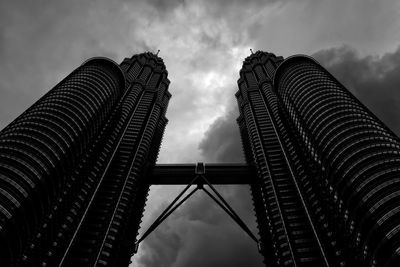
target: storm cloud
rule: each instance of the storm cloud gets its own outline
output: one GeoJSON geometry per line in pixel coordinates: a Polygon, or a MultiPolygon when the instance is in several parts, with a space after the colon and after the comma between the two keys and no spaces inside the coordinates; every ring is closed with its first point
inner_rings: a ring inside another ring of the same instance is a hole
{"type": "Polygon", "coordinates": [[[359,55],[356,49],[348,46],[343,46],[339,47],[323,50],[312,55],[324,66],[342,83],[364,104],[398,135],[400,134],[400,48],[393,52],[388,52],[381,56],[371,55],[363,57],[359,55]]]}
{"type": "MultiPolygon", "coordinates": [[[[256,243],[247,236],[239,226],[234,223],[232,219],[203,192],[199,191],[174,213],[155,231],[148,237],[141,250],[134,262],[139,266],[174,266],[178,267],[189,266],[263,266],[261,257],[258,253],[256,243]]],[[[220,186],[216,188],[251,229],[253,233],[257,234],[257,230],[248,187],[244,186],[220,186]]],[[[165,208],[166,203],[154,211],[151,217],[155,218],[165,208]]]]}
{"type": "Polygon", "coordinates": [[[238,112],[231,111],[226,115],[220,117],[213,122],[205,133],[204,139],[200,142],[199,147],[202,152],[202,155],[210,162],[244,162],[244,154],[243,154],[238,126],[236,122],[236,118],[238,117],[238,112]]]}

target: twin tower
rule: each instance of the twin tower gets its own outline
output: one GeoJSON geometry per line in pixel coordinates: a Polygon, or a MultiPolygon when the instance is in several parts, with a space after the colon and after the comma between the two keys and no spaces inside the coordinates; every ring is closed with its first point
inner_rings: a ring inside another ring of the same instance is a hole
{"type": "MultiPolygon", "coordinates": [[[[128,266],[137,244],[137,236],[150,184],[193,184],[192,178],[201,176],[206,183],[238,183],[250,185],[259,231],[257,241],[266,266],[400,266],[400,139],[394,134],[328,72],[312,58],[305,56],[295,56],[284,59],[273,54],[259,51],[245,58],[238,82],[239,90],[236,95],[240,112],[238,123],[247,164],[155,165],[167,119],[165,113],[171,95],[168,91],[169,81],[163,60],[153,53],[143,53],[124,60],[120,65],[106,58],[96,58],[86,61],[0,132],[0,266],[128,266]]],[[[200,188],[203,182],[196,182],[200,188]]]]}

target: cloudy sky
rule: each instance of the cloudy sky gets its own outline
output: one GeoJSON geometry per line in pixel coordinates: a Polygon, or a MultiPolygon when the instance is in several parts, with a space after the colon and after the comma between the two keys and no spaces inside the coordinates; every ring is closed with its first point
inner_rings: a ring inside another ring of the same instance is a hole
{"type": "MultiPolygon", "coordinates": [[[[159,50],[169,72],[171,99],[167,115],[170,121],[167,127],[159,159],[163,163],[194,162],[243,162],[235,119],[238,114],[234,96],[241,62],[249,53],[249,49],[269,51],[285,57],[298,53],[313,55],[399,135],[400,127],[400,2],[396,0],[242,0],[186,0],[151,0],[147,1],[109,0],[68,1],[42,0],[0,0],[0,129],[6,125],[83,61],[94,56],[106,56],[118,62],[136,53],[159,50]]],[[[134,265],[142,267],[163,266],[263,266],[254,243],[216,206],[200,192],[175,213],[141,245],[138,255],[134,259],[134,265]]],[[[219,187],[227,199],[255,232],[257,232],[248,188],[244,186],[219,187]]],[[[179,191],[180,187],[154,187],[151,191],[142,226],[144,230],[179,191]]]]}

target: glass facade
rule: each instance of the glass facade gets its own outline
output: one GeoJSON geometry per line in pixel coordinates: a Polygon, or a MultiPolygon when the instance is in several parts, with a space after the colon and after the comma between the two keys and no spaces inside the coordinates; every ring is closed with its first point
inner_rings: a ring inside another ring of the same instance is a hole
{"type": "Polygon", "coordinates": [[[165,114],[169,99],[167,72],[162,59],[151,53],[144,53],[125,60],[119,65],[105,58],[96,58],[89,60],[79,67],[3,130],[0,134],[0,248],[0,263],[5,266],[127,266],[129,263],[147,196],[149,184],[143,180],[150,165],[155,164],[164,129],[167,123],[165,114]]]}
{"type": "Polygon", "coordinates": [[[400,240],[400,230],[399,212],[400,208],[399,169],[398,165],[400,148],[399,138],[395,135],[330,74],[320,65],[311,58],[304,56],[295,56],[290,58],[277,70],[274,81],[276,91],[282,101],[282,108],[287,110],[288,119],[294,126],[294,133],[302,138],[309,156],[314,159],[314,163],[322,172],[323,179],[330,191],[330,197],[343,232],[348,238],[347,246],[354,251],[357,259],[366,265],[377,266],[397,266],[399,262],[400,240]]]}
{"type": "Polygon", "coordinates": [[[399,139],[327,71],[312,58],[302,55],[290,57],[284,60],[270,53],[258,51],[244,60],[238,83],[239,91],[236,95],[241,114],[238,120],[244,151],[248,164],[255,165],[258,171],[257,182],[251,186],[265,261],[271,265],[284,266],[306,265],[313,266],[398,266],[400,249],[400,224],[399,153],[399,139]]]}
{"type": "Polygon", "coordinates": [[[310,206],[310,196],[305,193],[313,186],[305,181],[310,178],[304,174],[303,159],[299,158],[297,149],[284,122],[284,118],[279,109],[278,99],[272,89],[272,81],[275,70],[281,63],[283,59],[272,54],[259,51],[244,60],[238,83],[240,91],[236,94],[241,114],[238,120],[241,133],[247,162],[256,166],[258,173],[257,182],[251,186],[262,245],[261,250],[265,258],[266,265],[279,266],[305,265],[312,266],[322,266],[327,264],[331,256],[322,243],[325,237],[317,232],[322,224],[313,217],[314,207],[310,206]]]}

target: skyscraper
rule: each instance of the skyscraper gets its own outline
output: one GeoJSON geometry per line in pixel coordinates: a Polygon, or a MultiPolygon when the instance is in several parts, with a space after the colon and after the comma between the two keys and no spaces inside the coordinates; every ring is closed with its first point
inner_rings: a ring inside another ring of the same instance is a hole
{"type": "Polygon", "coordinates": [[[143,210],[149,186],[143,179],[149,166],[155,163],[166,122],[165,114],[169,98],[167,73],[162,59],[151,53],[144,53],[125,60],[119,65],[105,58],[96,58],[89,60],[75,70],[3,130],[0,134],[0,232],[1,266],[128,266],[143,210]]]}
{"type": "Polygon", "coordinates": [[[273,266],[347,266],[398,266],[400,262],[400,191],[399,182],[400,140],[341,84],[312,58],[302,55],[290,57],[285,60],[272,54],[259,51],[246,59],[240,72],[239,91],[236,95],[240,110],[238,121],[247,162],[257,167],[257,180],[251,186],[265,261],[273,266]]]}
{"type": "Polygon", "coordinates": [[[300,55],[284,59],[273,54],[259,51],[245,59],[238,82],[239,90],[236,95],[240,111],[238,122],[247,164],[155,164],[167,120],[165,115],[170,96],[168,74],[161,58],[151,53],[144,53],[126,59],[119,65],[107,58],[94,58],[85,62],[0,132],[0,264],[7,266],[127,266],[139,243],[185,200],[198,190],[204,190],[256,243],[268,266],[400,266],[400,139],[395,135],[328,72],[312,58],[300,55]],[[175,200],[139,240],[137,236],[150,184],[183,184],[188,185],[178,198],[192,185],[198,186],[181,201],[175,200]],[[213,186],[211,184],[250,184],[259,232],[259,241],[213,186]],[[205,190],[208,185],[216,196],[205,190]]]}

